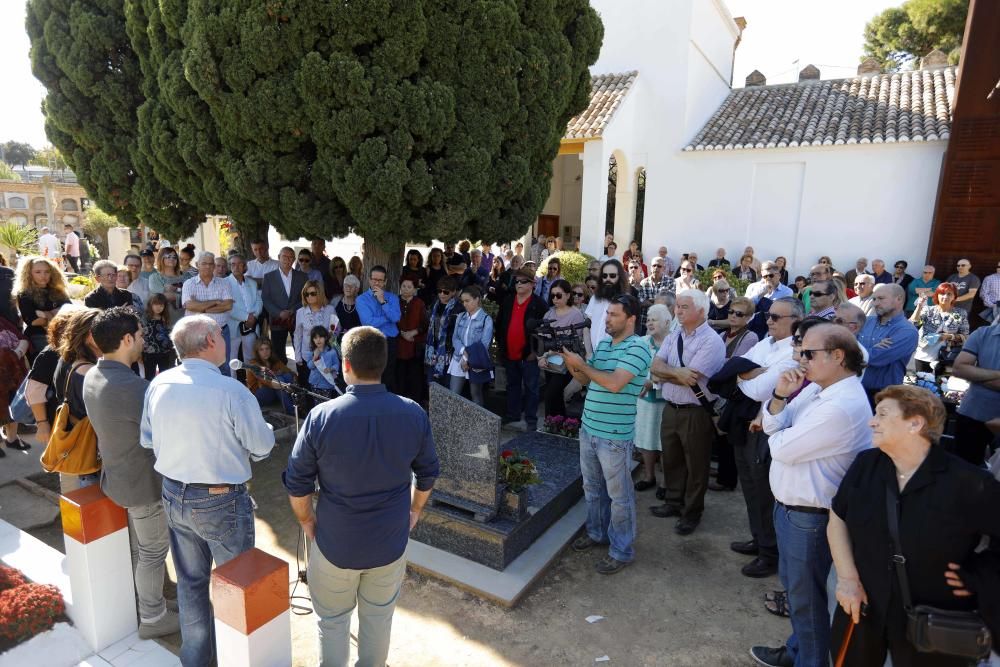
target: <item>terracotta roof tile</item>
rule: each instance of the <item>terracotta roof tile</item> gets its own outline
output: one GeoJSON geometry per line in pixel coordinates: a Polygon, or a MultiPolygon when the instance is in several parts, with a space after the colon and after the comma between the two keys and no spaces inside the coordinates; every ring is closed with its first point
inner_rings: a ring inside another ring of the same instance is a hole
{"type": "Polygon", "coordinates": [[[941,68],[830,80],[768,86],[755,86],[733,90],[705,126],[683,150],[688,151],[725,150],[946,140],[951,133],[951,106],[954,96],[956,67],[941,68]]]}
{"type": "Polygon", "coordinates": [[[589,104],[587,108],[568,122],[564,139],[586,139],[600,137],[638,75],[637,70],[618,74],[606,74],[592,76],[592,84],[589,104]]]}

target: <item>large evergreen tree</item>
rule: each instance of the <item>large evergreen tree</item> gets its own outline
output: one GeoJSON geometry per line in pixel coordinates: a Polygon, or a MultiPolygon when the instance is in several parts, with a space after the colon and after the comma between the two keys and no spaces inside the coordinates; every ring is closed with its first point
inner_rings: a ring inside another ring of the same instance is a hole
{"type": "Polygon", "coordinates": [[[204,209],[195,208],[161,184],[138,148],[138,127],[135,111],[143,101],[141,69],[125,30],[124,0],[29,0],[26,26],[31,42],[32,69],[35,75],[48,90],[43,104],[47,135],[77,176],[79,181],[98,205],[129,225],[145,223],[168,234],[190,233],[204,217],[204,209]]]}
{"type": "MultiPolygon", "coordinates": [[[[257,235],[270,223],[287,236],[340,236],[352,231],[366,237],[366,258],[399,263],[403,243],[441,238],[510,239],[523,233],[545,202],[558,145],[568,119],[587,104],[590,65],[598,55],[604,28],[586,0],[373,0],[334,3],[317,0],[29,0],[29,25],[37,74],[51,91],[46,106],[49,135],[75,169],[97,161],[106,180],[85,182],[103,192],[134,193],[141,182],[150,183],[201,210],[228,214],[245,235],[257,235]]],[[[130,213],[117,198],[95,196],[102,207],[126,221],[130,213]]],[[[165,232],[175,235],[192,231],[197,221],[177,216],[165,232]]]]}
{"type": "Polygon", "coordinates": [[[955,65],[958,61],[968,10],[969,0],[908,0],[899,7],[886,9],[866,24],[864,32],[865,40],[865,57],[872,56],[881,61],[886,69],[893,71],[907,66],[936,48],[949,55],[949,60],[955,65]]]}

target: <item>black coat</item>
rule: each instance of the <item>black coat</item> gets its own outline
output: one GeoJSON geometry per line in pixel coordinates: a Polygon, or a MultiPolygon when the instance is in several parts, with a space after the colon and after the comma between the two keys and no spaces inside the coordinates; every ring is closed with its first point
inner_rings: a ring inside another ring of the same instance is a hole
{"type": "MultiPolygon", "coordinates": [[[[948,562],[955,562],[965,567],[975,567],[973,555],[982,535],[990,535],[994,545],[1000,537],[1000,483],[984,470],[975,467],[933,445],[926,459],[900,494],[900,537],[913,602],[957,611],[976,608],[975,598],[955,598],[944,577],[948,562]]],[[[847,524],[856,566],[869,601],[868,619],[884,628],[891,588],[898,590],[895,573],[889,566],[893,549],[889,533],[885,494],[887,487],[898,491],[895,467],[891,459],[879,449],[861,452],[846,474],[832,503],[832,509],[847,524]]],[[[996,608],[1000,592],[995,589],[976,591],[983,599],[979,605],[996,608]]]]}
{"type": "MultiPolygon", "coordinates": [[[[495,329],[495,337],[500,360],[507,360],[507,332],[511,322],[516,294],[509,294],[501,306],[498,316],[495,329]]],[[[540,323],[548,310],[548,306],[544,300],[533,292],[525,314],[526,343],[521,356],[522,360],[527,359],[531,351],[531,330],[530,323],[540,323]]]]}

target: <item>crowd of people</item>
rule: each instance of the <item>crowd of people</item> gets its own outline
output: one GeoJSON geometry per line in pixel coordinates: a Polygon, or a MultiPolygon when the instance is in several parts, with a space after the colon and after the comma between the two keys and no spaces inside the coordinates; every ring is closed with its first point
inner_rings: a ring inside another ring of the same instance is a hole
{"type": "MultiPolygon", "coordinates": [[[[285,246],[273,258],[264,239],[252,242],[252,259],[166,246],[128,255],[122,265],[103,260],[93,264],[97,287],[75,305],[59,265],[42,255],[23,258],[16,272],[0,265],[0,396],[6,449],[27,450],[22,424],[45,444],[60,403],[68,407],[71,424],[89,418],[104,467],[100,473],[62,476],[63,490],[100,482],[103,491],[128,510],[136,544],[140,634],[150,637],[181,630],[183,664],[201,664],[214,650],[206,579],[213,560],[217,566],[253,545],[252,501],[246,487],[252,460],[267,456],[275,442],[259,408],[274,404],[291,413],[290,383],[306,387],[320,399],[348,392],[351,402],[325,402],[309,412],[285,475],[294,510],[309,537],[315,536],[317,572],[378,571],[355,587],[399,593],[401,545],[418,517],[438,471],[424,411],[391,427],[426,435],[398,457],[399,467],[373,472],[367,483],[330,471],[325,458],[336,427],[383,447],[371,424],[362,428],[347,415],[380,410],[409,415],[414,404],[427,406],[428,384],[434,382],[502,411],[504,427],[513,431],[538,429],[539,416],[567,416],[573,397],[583,392],[580,463],[588,512],[585,532],[571,546],[577,552],[605,549],[596,572],[611,575],[636,559],[637,494],[655,490],[653,517],[674,519],[674,533],[688,536],[706,519],[706,494],[741,488],[747,512],[747,535],[736,536],[731,549],[752,557],[741,572],[748,577],[780,576],[782,588],[765,596],[769,612],[790,617],[793,632],[784,647],[751,649],[760,665],[823,665],[853,622],[852,657],[874,661],[890,651],[896,664],[965,664],[928,659],[905,640],[906,606],[886,564],[901,549],[911,556],[914,600],[950,609],[971,609],[976,592],[987,622],[996,623],[995,551],[976,551],[981,535],[1000,535],[994,513],[983,509],[1000,498],[1000,484],[984,470],[1000,430],[1000,268],[980,282],[965,259],[941,282],[926,265],[919,278],[861,257],[845,275],[827,257],[791,280],[783,257],[760,261],[747,246],[734,266],[722,247],[704,269],[693,252],[674,262],[665,246],[646,259],[636,241],[619,257],[612,239],[581,283],[562,278],[561,239],[538,237],[529,247],[446,242],[425,256],[408,251],[396,284],[385,266],[370,266],[366,273],[360,258],[327,257],[323,241],[297,251],[285,246]],[[371,507],[393,506],[391,527],[367,523],[363,531],[337,514],[338,494],[355,494],[376,476],[397,489],[371,507]],[[943,403],[929,391],[904,382],[908,367],[931,376],[954,375],[970,384],[950,426],[943,403]],[[162,595],[162,568],[169,544],[178,570],[179,612],[162,595]],[[900,548],[887,541],[891,519],[880,510],[878,494],[888,489],[900,510],[900,548]],[[354,531],[370,555],[360,559],[331,536],[339,529],[354,531]],[[306,499],[318,478],[332,480],[318,520],[306,499]],[[505,370],[505,402],[490,403],[496,364],[505,370]],[[828,614],[826,576],[836,568],[838,613],[828,614]],[[183,447],[172,438],[169,423],[189,423],[183,447]],[[942,535],[930,543],[919,537],[929,522],[942,535]],[[231,373],[229,361],[242,360],[250,372],[231,373]],[[225,521],[236,527],[223,538],[213,529],[225,521]],[[410,472],[416,474],[418,493],[410,501],[410,472]],[[408,507],[408,529],[395,524],[408,507]],[[641,461],[637,479],[631,473],[633,459],[641,461]]],[[[331,639],[322,649],[340,655],[346,599],[313,593],[321,626],[331,639]]],[[[376,660],[389,647],[385,606],[369,637],[376,660]]]]}

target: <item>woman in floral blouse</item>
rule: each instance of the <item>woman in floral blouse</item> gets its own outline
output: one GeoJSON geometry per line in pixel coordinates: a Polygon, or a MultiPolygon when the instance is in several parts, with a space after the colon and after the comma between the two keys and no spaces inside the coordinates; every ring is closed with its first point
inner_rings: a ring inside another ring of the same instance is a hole
{"type": "Polygon", "coordinates": [[[931,372],[932,368],[938,377],[945,369],[945,364],[939,362],[939,353],[950,348],[961,347],[968,336],[970,330],[966,310],[953,307],[957,296],[957,287],[952,283],[942,283],[937,287],[932,298],[934,304],[924,307],[924,300],[919,300],[916,309],[910,319],[919,329],[920,335],[914,357],[915,368],[919,372],[931,372]]]}

